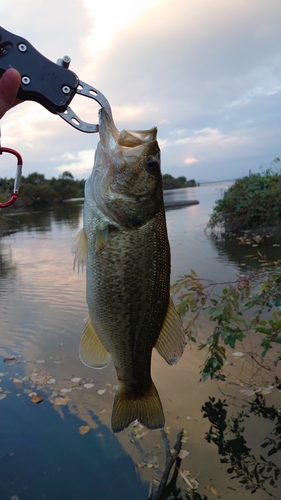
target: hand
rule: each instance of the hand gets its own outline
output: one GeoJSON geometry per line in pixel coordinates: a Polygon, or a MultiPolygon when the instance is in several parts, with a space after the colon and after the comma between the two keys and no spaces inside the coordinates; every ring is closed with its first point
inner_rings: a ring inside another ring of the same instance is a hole
{"type": "Polygon", "coordinates": [[[17,94],[20,86],[21,81],[21,77],[18,71],[13,68],[9,68],[11,69],[7,69],[0,80],[0,120],[8,109],[22,102],[17,98],[17,94]]]}

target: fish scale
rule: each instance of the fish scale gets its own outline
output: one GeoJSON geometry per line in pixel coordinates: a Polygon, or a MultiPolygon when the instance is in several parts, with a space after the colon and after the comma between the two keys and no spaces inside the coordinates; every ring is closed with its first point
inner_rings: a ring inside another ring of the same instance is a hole
{"type": "MultiPolygon", "coordinates": [[[[114,363],[122,368],[122,378],[138,380],[140,385],[146,388],[150,380],[150,360],[146,365],[145,371],[143,359],[148,359],[156,342],[165,317],[169,296],[169,260],[168,241],[166,233],[165,216],[163,211],[153,219],[143,226],[125,231],[113,231],[105,249],[96,259],[92,259],[87,278],[87,295],[90,317],[95,318],[95,326],[100,339],[106,349],[110,352],[114,351],[114,363]],[[105,276],[112,278],[105,283],[105,276]],[[120,330],[122,334],[122,341],[120,342],[120,330]],[[141,363],[142,371],[138,370],[141,363]]],[[[89,245],[89,255],[93,253],[95,246],[94,239],[89,245]]]]}

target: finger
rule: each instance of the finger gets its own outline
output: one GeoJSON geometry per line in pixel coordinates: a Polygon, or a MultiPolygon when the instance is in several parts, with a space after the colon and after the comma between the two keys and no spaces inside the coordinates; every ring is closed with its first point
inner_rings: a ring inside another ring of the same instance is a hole
{"type": "Polygon", "coordinates": [[[5,114],[8,109],[17,103],[17,95],[20,85],[21,81],[21,77],[18,71],[13,68],[9,68],[3,75],[0,81],[0,119],[5,114]]]}

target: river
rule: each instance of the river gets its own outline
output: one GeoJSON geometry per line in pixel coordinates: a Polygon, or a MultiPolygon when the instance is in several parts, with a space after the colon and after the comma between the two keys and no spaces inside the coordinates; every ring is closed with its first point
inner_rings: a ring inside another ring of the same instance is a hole
{"type": "MultiPolygon", "coordinates": [[[[82,365],[78,357],[78,343],[87,315],[85,296],[85,274],[73,273],[73,257],[70,250],[72,240],[82,225],[82,204],[69,204],[53,210],[17,215],[18,224],[15,231],[0,239],[0,319],[1,331],[0,366],[0,500],[85,500],[144,500],[148,498],[149,484],[153,478],[160,480],[165,464],[165,444],[160,432],[131,427],[115,436],[110,429],[111,410],[117,383],[115,371],[111,363],[105,370],[92,370],[82,365]],[[41,403],[32,404],[32,394],[43,398],[41,403]]],[[[166,432],[172,449],[181,428],[185,429],[183,448],[189,452],[181,464],[182,475],[177,480],[178,494],[169,498],[190,498],[198,500],[236,500],[238,495],[244,499],[266,500],[281,497],[281,469],[280,450],[267,454],[275,446],[265,446],[266,439],[280,440],[280,382],[280,367],[271,370],[263,369],[245,356],[235,357],[229,352],[227,366],[227,383],[211,381],[200,383],[200,369],[206,353],[198,351],[195,344],[187,344],[183,358],[172,368],[155,352],[152,361],[152,377],[160,394],[166,417],[166,432]],[[255,398],[239,392],[248,388],[253,379],[262,387],[267,387],[261,407],[254,404],[255,398]]],[[[247,255],[258,250],[233,240],[227,243],[211,238],[204,229],[215,202],[231,182],[222,182],[177,191],[174,195],[199,200],[198,205],[167,211],[167,223],[172,255],[172,282],[193,268],[200,277],[221,281],[232,280],[236,271],[252,265],[247,255]]],[[[270,258],[280,259],[280,235],[263,240],[258,249],[270,258]]],[[[198,330],[200,337],[205,338],[212,333],[210,324],[203,314],[198,330]]]]}

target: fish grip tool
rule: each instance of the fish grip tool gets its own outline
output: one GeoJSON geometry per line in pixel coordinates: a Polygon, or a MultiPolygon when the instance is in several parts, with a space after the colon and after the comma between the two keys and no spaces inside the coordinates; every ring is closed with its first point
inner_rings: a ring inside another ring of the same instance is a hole
{"type": "MultiPolygon", "coordinates": [[[[23,101],[34,101],[40,104],[53,114],[57,114],[63,119],[77,130],[88,133],[95,133],[99,131],[99,125],[88,123],[79,118],[75,112],[70,108],[70,103],[76,94],[93,99],[111,115],[112,115],[110,104],[104,95],[96,88],[82,81],[78,77],[73,71],[69,70],[69,65],[71,60],[69,56],[65,56],[56,63],[52,62],[35,49],[29,41],[22,37],[14,34],[0,27],[0,78],[8,68],[14,68],[18,70],[21,76],[21,82],[18,94],[18,98],[23,101]]],[[[4,208],[13,204],[17,199],[23,164],[21,155],[15,149],[5,148],[1,147],[1,131],[0,134],[0,156],[4,153],[15,155],[17,159],[17,169],[14,184],[13,192],[10,199],[4,203],[0,203],[0,208],[4,208]]]]}
{"type": "Polygon", "coordinates": [[[0,144],[0,156],[4,153],[12,154],[13,155],[17,158],[17,166],[13,190],[12,194],[10,198],[7,202],[0,202],[0,208],[6,208],[12,205],[16,200],[18,196],[18,194],[20,183],[22,171],[22,167],[23,163],[21,155],[15,150],[10,148],[3,147],[2,148],[0,144]]]}
{"type": "Polygon", "coordinates": [[[109,102],[101,92],[92,86],[80,80],[76,74],[68,68],[71,60],[69,56],[65,56],[56,63],[52,62],[35,49],[27,40],[20,36],[13,34],[1,27],[0,28],[0,78],[7,69],[12,67],[18,70],[21,76],[21,84],[18,94],[18,98],[24,101],[29,100],[39,103],[52,113],[57,114],[67,122],[78,130],[88,133],[94,133],[98,132],[99,128],[98,124],[94,124],[88,123],[79,118],[75,112],[69,106],[73,98],[76,94],[93,99],[111,115],[111,110],[109,102]]]}

